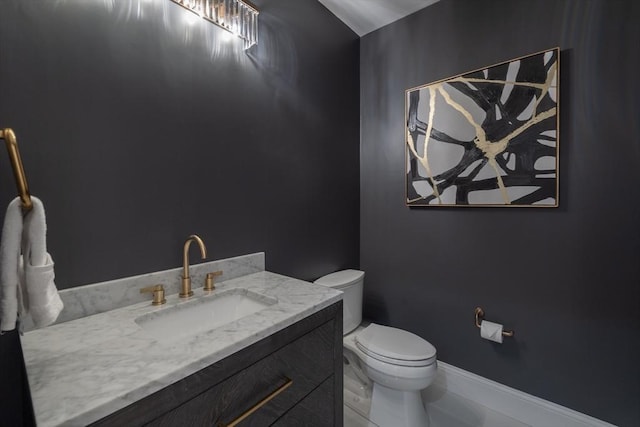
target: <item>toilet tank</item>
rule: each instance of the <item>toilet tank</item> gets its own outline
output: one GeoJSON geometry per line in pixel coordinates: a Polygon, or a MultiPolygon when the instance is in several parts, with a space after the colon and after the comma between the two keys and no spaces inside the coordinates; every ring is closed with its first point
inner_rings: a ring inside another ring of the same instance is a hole
{"type": "Polygon", "coordinates": [[[362,307],[364,271],[350,269],[335,272],[319,278],[314,283],[336,289],[343,292],[343,336],[355,329],[362,322],[362,307]]]}

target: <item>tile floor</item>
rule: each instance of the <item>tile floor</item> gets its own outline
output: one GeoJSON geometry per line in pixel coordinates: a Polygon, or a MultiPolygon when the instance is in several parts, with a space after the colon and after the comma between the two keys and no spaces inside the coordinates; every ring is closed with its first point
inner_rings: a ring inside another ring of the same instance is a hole
{"type": "MultiPolygon", "coordinates": [[[[431,427],[530,427],[530,426],[484,406],[443,389],[433,384],[422,394],[431,422],[431,427]]],[[[366,415],[369,411],[371,391],[370,384],[363,383],[345,372],[344,409],[344,427],[394,427],[392,426],[378,426],[369,420],[366,415]]]]}

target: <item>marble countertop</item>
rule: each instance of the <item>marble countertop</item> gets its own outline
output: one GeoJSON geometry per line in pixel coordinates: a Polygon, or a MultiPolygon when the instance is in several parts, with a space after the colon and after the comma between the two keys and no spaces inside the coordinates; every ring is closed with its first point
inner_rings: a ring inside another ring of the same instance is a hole
{"type": "Polygon", "coordinates": [[[205,296],[201,288],[194,289],[196,295],[187,301],[180,300],[176,294],[167,296],[167,305],[153,307],[149,301],[116,309],[26,333],[22,338],[22,344],[35,413],[38,426],[83,426],[102,418],[222,359],[340,300],[343,295],[336,290],[277,274],[264,271],[217,283],[215,291],[205,296]],[[233,288],[243,288],[261,295],[277,299],[277,303],[258,312],[218,328],[194,335],[157,341],[135,323],[135,319],[145,314],[164,310],[200,298],[208,298],[233,288]]]}

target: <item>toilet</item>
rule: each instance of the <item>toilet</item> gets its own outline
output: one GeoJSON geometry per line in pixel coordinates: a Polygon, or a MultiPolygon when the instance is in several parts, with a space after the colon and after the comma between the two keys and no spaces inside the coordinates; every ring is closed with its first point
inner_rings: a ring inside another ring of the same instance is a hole
{"type": "Polygon", "coordinates": [[[362,303],[364,272],[357,270],[344,270],[329,274],[318,279],[314,283],[343,291],[343,336],[344,354],[348,364],[354,368],[358,376],[373,383],[369,420],[381,427],[422,427],[429,426],[429,419],[423,404],[420,391],[428,387],[436,376],[437,367],[435,347],[420,337],[407,331],[373,323],[366,325],[362,324],[362,303]]]}

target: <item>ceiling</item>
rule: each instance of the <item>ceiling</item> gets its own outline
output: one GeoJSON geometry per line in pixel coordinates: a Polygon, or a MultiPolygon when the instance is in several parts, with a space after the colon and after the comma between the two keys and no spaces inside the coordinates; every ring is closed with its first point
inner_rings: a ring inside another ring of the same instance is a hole
{"type": "Polygon", "coordinates": [[[439,1],[440,0],[318,0],[322,4],[354,31],[357,35],[362,36],[439,1]]]}

